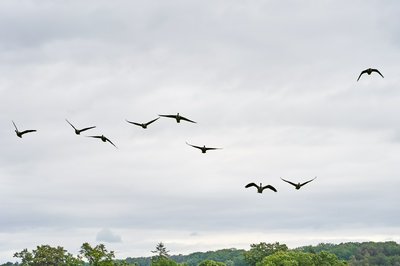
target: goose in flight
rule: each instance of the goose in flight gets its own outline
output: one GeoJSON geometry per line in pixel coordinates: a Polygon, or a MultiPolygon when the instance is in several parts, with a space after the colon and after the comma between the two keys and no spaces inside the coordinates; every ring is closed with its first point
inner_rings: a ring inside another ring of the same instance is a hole
{"type": "Polygon", "coordinates": [[[215,148],[207,147],[204,145],[203,147],[190,144],[187,142],[186,143],[186,144],[195,148],[200,149],[202,153],[206,153],[207,150],[212,150],[223,149],[221,148],[215,148]]]}
{"type": "Polygon", "coordinates": [[[100,136],[89,136],[87,137],[97,138],[101,139],[103,142],[107,142],[107,141],[111,144],[116,148],[118,147],[111,141],[106,137],[103,135],[100,136]]]}
{"type": "Polygon", "coordinates": [[[80,135],[81,132],[91,129],[95,128],[96,126],[87,127],[82,129],[78,129],[73,126],[75,125],[73,125],[66,119],[64,120],[66,120],[68,124],[70,124],[73,129],[75,130],[75,134],[78,135],[80,135]]]}
{"type": "Polygon", "coordinates": [[[254,183],[250,183],[246,185],[245,188],[254,187],[256,187],[258,193],[262,193],[264,189],[268,189],[266,188],[273,190],[274,192],[278,192],[277,191],[274,187],[270,185],[262,186],[262,184],[261,182],[259,186],[254,183]]]}
{"type": "Polygon", "coordinates": [[[192,123],[196,123],[196,122],[189,119],[180,115],[178,112],[176,115],[159,115],[160,117],[175,118],[177,123],[180,123],[181,120],[187,121],[192,123]]]}
{"type": "Polygon", "coordinates": [[[36,130],[29,130],[19,131],[15,123],[14,122],[13,120],[12,122],[15,128],[15,132],[18,137],[21,138],[22,138],[23,135],[27,133],[34,132],[38,131],[36,130]]]}
{"type": "Polygon", "coordinates": [[[157,118],[152,120],[146,123],[138,123],[126,120],[128,123],[133,124],[139,126],[140,126],[144,129],[146,129],[148,125],[149,125],[159,119],[159,117],[157,118]]]}
{"type": "Polygon", "coordinates": [[[317,178],[318,177],[316,177],[312,179],[303,183],[297,183],[297,184],[290,181],[286,180],[282,178],[281,178],[283,181],[288,183],[294,186],[296,190],[297,189],[298,190],[303,186],[317,178]]]}
{"type": "Polygon", "coordinates": [[[379,70],[370,68],[363,70],[360,74],[357,80],[358,82],[360,78],[364,73],[368,73],[366,74],[371,75],[372,72],[377,72],[383,79],[384,77],[379,70]]]}

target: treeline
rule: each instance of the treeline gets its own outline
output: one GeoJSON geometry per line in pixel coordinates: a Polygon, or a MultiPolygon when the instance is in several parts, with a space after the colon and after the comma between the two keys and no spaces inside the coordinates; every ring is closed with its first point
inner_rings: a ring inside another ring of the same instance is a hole
{"type": "Polygon", "coordinates": [[[289,249],[285,244],[263,242],[256,244],[251,244],[249,250],[237,249],[224,249],[215,251],[197,252],[187,255],[170,255],[163,242],[158,244],[153,252],[155,256],[134,258],[129,257],[123,260],[115,260],[113,251],[108,251],[103,244],[92,247],[89,243],[84,243],[78,256],[74,256],[61,247],[51,247],[47,245],[42,245],[31,251],[25,249],[13,255],[20,261],[15,263],[9,262],[0,266],[283,266],[341,266],[345,265],[358,266],[371,266],[375,265],[386,266],[400,266],[400,245],[395,242],[390,242],[374,242],[330,244],[319,244],[315,246],[305,246],[293,249],[289,249]]]}

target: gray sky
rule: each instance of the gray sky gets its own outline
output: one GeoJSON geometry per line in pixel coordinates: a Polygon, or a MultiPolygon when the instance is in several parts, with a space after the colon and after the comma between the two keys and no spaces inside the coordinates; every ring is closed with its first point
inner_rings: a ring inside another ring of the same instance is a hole
{"type": "Polygon", "coordinates": [[[60,245],[76,255],[82,243],[103,243],[119,257],[148,256],[161,240],[174,255],[232,247],[248,249],[251,243],[279,241],[293,247],[323,242],[400,240],[400,195],[398,191],[400,168],[400,130],[398,114],[400,110],[399,70],[400,46],[399,1],[391,1],[94,1],[8,1],[0,2],[0,223],[0,262],[15,261],[13,254],[25,248],[32,249],[41,244],[60,245]],[[161,114],[174,114],[178,112],[199,123],[193,124],[161,118],[145,130],[124,121],[148,122],[161,114]],[[243,187],[250,182],[272,184],[279,193],[268,191],[262,194],[243,187]],[[298,191],[281,181],[280,176],[298,183],[315,177],[319,178],[298,191]],[[385,77],[363,75],[357,83],[359,72],[369,67],[378,68],[385,77]],[[186,145],[185,141],[195,145],[224,148],[205,154],[186,145]],[[78,137],[66,122],[66,118],[79,128],[97,126],[78,137]],[[15,134],[12,119],[20,129],[38,129],[20,139],[15,134]],[[113,141],[119,149],[85,135],[102,135],[113,141]]]}

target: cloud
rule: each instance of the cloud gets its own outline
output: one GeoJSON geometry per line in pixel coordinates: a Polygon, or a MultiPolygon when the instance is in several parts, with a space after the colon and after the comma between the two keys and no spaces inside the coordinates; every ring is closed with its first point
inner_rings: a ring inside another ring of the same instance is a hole
{"type": "Polygon", "coordinates": [[[121,236],[118,235],[111,231],[110,229],[106,228],[98,232],[96,236],[96,240],[100,242],[115,243],[123,242],[122,241],[121,236]]]}

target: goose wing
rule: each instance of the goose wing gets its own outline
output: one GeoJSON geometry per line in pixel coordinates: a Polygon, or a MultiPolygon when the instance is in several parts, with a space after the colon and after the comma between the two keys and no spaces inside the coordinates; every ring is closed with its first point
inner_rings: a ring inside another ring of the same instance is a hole
{"type": "Polygon", "coordinates": [[[144,124],[147,126],[159,119],[159,117],[157,118],[152,120],[144,124]]]}
{"type": "Polygon", "coordinates": [[[371,71],[376,72],[383,78],[384,78],[384,77],[378,69],[371,69],[371,71]]]}
{"type": "Polygon", "coordinates": [[[16,124],[15,124],[13,120],[12,122],[16,130],[18,131],[16,124]]]}
{"type": "Polygon", "coordinates": [[[82,132],[90,129],[96,128],[96,126],[90,126],[92,127],[87,127],[80,130],[78,131],[82,132]]]}
{"type": "Polygon", "coordinates": [[[301,184],[300,186],[306,185],[308,183],[312,181],[318,177],[316,177],[312,179],[301,184]]]}
{"type": "Polygon", "coordinates": [[[103,137],[101,136],[86,136],[89,137],[93,138],[97,138],[101,139],[103,137]]]}
{"type": "Polygon", "coordinates": [[[298,185],[290,181],[286,180],[282,178],[281,178],[283,181],[288,183],[296,187],[298,185]]]}
{"type": "Polygon", "coordinates": [[[196,122],[185,117],[181,116],[180,115],[181,120],[184,120],[192,123],[196,123],[196,122]]]}
{"type": "Polygon", "coordinates": [[[270,189],[274,191],[274,192],[278,192],[277,191],[272,185],[267,185],[262,187],[262,191],[265,189],[270,189]]]}
{"type": "Polygon", "coordinates": [[[130,121],[126,120],[128,123],[133,124],[138,126],[142,126],[142,124],[130,121]]]}
{"type": "Polygon", "coordinates": [[[178,116],[176,115],[160,115],[158,116],[162,117],[175,118],[178,116]]]}
{"type": "Polygon", "coordinates": [[[206,147],[205,149],[208,150],[212,150],[223,149],[221,148],[207,147],[206,147]]]}
{"type": "Polygon", "coordinates": [[[254,187],[258,189],[260,187],[258,185],[252,182],[252,183],[247,184],[245,187],[245,188],[254,187]]]}
{"type": "Polygon", "coordinates": [[[26,130],[21,132],[20,131],[21,135],[32,132],[36,132],[38,130],[26,130]]]}
{"type": "Polygon", "coordinates": [[[106,137],[106,141],[107,141],[111,144],[116,148],[118,147],[112,142],[112,141],[107,138],[106,137]]]}
{"type": "Polygon", "coordinates": [[[360,78],[364,73],[367,73],[367,70],[363,70],[360,74],[357,80],[358,82],[360,78]]]}
{"type": "Polygon", "coordinates": [[[187,142],[186,143],[186,144],[195,148],[202,150],[202,147],[190,144],[187,142]]]}
{"type": "Polygon", "coordinates": [[[71,125],[72,128],[76,130],[76,128],[71,124],[73,123],[71,123],[66,119],[65,119],[69,125],[71,125]]]}

